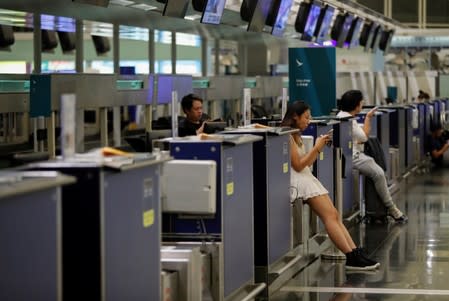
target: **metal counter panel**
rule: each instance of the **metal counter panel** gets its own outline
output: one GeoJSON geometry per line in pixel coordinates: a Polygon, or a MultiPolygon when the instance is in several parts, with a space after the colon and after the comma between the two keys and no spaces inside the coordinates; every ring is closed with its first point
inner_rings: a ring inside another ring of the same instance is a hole
{"type": "Polygon", "coordinates": [[[267,186],[268,190],[267,203],[267,219],[269,224],[268,231],[268,265],[272,264],[283,256],[286,255],[290,248],[290,232],[291,230],[289,220],[291,215],[290,202],[290,156],[289,139],[290,135],[285,135],[281,136],[274,136],[268,137],[266,162],[267,166],[267,186]]]}
{"type": "Polygon", "coordinates": [[[32,300],[41,301],[61,300],[61,258],[60,215],[60,188],[55,187],[47,189],[0,200],[0,258],[0,265],[1,269],[0,280],[0,300],[32,300]]]}
{"type": "Polygon", "coordinates": [[[405,146],[406,158],[405,165],[407,168],[411,168],[417,162],[413,162],[415,157],[414,152],[413,141],[414,137],[412,124],[413,112],[411,107],[407,107],[404,109],[405,121],[404,119],[405,125],[404,129],[405,131],[405,146]]]}
{"type": "Polygon", "coordinates": [[[159,300],[160,270],[160,214],[160,202],[159,182],[160,164],[151,167],[128,170],[124,173],[107,173],[104,184],[105,188],[104,197],[104,230],[105,294],[107,300],[159,300]]]}
{"type": "Polygon", "coordinates": [[[341,121],[339,127],[337,124],[334,128],[334,144],[335,144],[337,139],[338,140],[338,144],[342,150],[342,154],[344,159],[342,163],[343,165],[342,171],[343,183],[343,217],[345,217],[352,213],[353,201],[352,192],[353,194],[353,180],[352,171],[353,167],[352,160],[353,149],[352,140],[352,119],[347,121],[341,121]],[[337,130],[335,130],[336,127],[340,128],[337,130]],[[336,134],[338,138],[335,140],[336,134]]]}
{"type": "MultiPolygon", "coordinates": [[[[203,221],[208,234],[214,233],[221,237],[223,248],[223,281],[224,289],[222,297],[226,298],[236,290],[249,283],[254,281],[253,238],[253,193],[252,152],[253,142],[246,142],[233,145],[225,145],[221,142],[213,141],[197,141],[189,142],[183,141],[179,142],[173,141],[170,145],[170,155],[176,159],[216,160],[217,164],[217,213],[213,216],[184,219],[172,214],[163,214],[164,234],[202,234],[199,224],[203,221]]],[[[195,239],[194,235],[190,238],[195,239]]]]}
{"type": "Polygon", "coordinates": [[[55,170],[77,177],[77,183],[63,187],[62,193],[63,243],[63,300],[82,300],[89,296],[89,300],[160,300],[160,249],[159,171],[161,160],[149,160],[145,162],[140,161],[127,167],[112,170],[99,164],[82,163],[78,164],[67,164],[54,162],[34,166],[34,168],[55,170]]]}
{"type": "Polygon", "coordinates": [[[385,156],[385,161],[387,168],[386,174],[387,176],[391,174],[391,168],[389,151],[390,145],[390,138],[389,134],[390,124],[390,120],[389,113],[384,111],[381,115],[376,115],[377,121],[377,126],[378,138],[382,147],[383,152],[385,156]]]}
{"type": "Polygon", "coordinates": [[[252,143],[248,143],[224,149],[222,174],[225,184],[222,203],[223,213],[223,236],[224,258],[224,296],[225,298],[248,282],[254,279],[253,230],[253,193],[252,189],[253,185],[252,168],[252,143]],[[233,191],[229,187],[233,185],[233,191]]]}

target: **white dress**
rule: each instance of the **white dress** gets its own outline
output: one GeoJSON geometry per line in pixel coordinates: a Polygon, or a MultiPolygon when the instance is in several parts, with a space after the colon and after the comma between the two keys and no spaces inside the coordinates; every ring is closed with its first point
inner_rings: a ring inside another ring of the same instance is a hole
{"type": "MultiPolygon", "coordinates": [[[[298,199],[304,202],[311,198],[316,196],[328,194],[328,192],[321,183],[312,173],[308,165],[299,172],[295,171],[292,167],[291,172],[291,181],[290,179],[291,187],[291,201],[298,199]]],[[[305,154],[304,145],[298,146],[292,137],[292,141],[297,145],[297,150],[300,156],[304,156],[305,154]]]]}

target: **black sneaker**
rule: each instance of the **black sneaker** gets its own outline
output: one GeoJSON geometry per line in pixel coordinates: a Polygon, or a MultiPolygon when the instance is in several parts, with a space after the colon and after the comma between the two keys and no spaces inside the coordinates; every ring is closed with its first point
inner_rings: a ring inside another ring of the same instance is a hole
{"type": "Polygon", "coordinates": [[[395,222],[398,223],[407,223],[408,219],[408,217],[404,214],[394,205],[392,207],[388,208],[388,216],[389,216],[394,219],[395,222]]]}
{"type": "Polygon", "coordinates": [[[365,261],[371,265],[374,265],[377,269],[380,265],[380,263],[369,258],[365,252],[361,247],[356,247],[358,248],[353,249],[353,251],[359,254],[365,261]]]}
{"type": "Polygon", "coordinates": [[[357,270],[361,271],[368,270],[372,270],[376,269],[377,265],[369,262],[358,252],[357,251],[353,251],[351,252],[346,254],[346,269],[349,270],[357,270]]]}

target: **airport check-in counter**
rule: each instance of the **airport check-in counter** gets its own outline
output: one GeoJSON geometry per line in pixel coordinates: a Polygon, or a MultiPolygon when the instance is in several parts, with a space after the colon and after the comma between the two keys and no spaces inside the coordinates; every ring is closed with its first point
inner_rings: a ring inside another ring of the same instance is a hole
{"type": "Polygon", "coordinates": [[[256,99],[260,98],[277,97],[282,95],[283,81],[283,76],[257,76],[252,78],[245,78],[246,86],[251,88],[251,97],[256,99]]]}
{"type": "Polygon", "coordinates": [[[406,153],[406,169],[409,170],[415,166],[417,162],[416,156],[417,148],[417,136],[415,131],[418,127],[417,123],[418,119],[415,115],[417,112],[414,106],[408,105],[404,107],[405,111],[405,125],[406,149],[405,147],[406,153]]]}
{"type": "Polygon", "coordinates": [[[423,150],[423,146],[425,141],[422,138],[421,132],[424,125],[420,123],[423,119],[421,115],[423,114],[422,110],[417,103],[409,105],[412,111],[411,122],[410,120],[409,126],[412,127],[413,154],[413,158],[414,164],[419,164],[424,158],[423,150]]]}
{"type": "MultiPolygon", "coordinates": [[[[217,259],[212,265],[212,275],[219,280],[213,281],[212,294],[215,300],[240,300],[252,295],[253,297],[264,289],[267,284],[260,284],[254,287],[254,273],[253,188],[253,143],[262,140],[262,137],[251,135],[217,135],[211,140],[202,140],[196,136],[180,138],[167,139],[171,156],[177,160],[211,160],[216,162],[216,200],[215,213],[209,214],[183,214],[163,213],[163,237],[165,242],[174,241],[186,241],[197,242],[201,245],[208,241],[218,247],[217,259]]],[[[182,203],[190,200],[178,200],[182,203]]]]}
{"type": "MultiPolygon", "coordinates": [[[[338,118],[333,115],[333,119],[340,122],[333,124],[334,131],[333,132],[333,145],[335,152],[335,162],[334,167],[336,174],[334,179],[335,203],[339,203],[337,199],[341,197],[341,212],[344,218],[350,216],[353,212],[354,207],[353,192],[353,185],[354,187],[352,171],[353,173],[352,158],[353,151],[352,138],[352,124],[353,118],[338,118]],[[338,175],[339,171],[341,171],[341,176],[338,175]],[[340,167],[336,165],[340,163],[340,167]]],[[[319,117],[317,118],[321,119],[323,118],[319,117]]]]}
{"type": "Polygon", "coordinates": [[[61,187],[75,182],[75,178],[67,176],[54,172],[29,172],[5,170],[0,173],[0,241],[1,245],[0,252],[0,263],[2,272],[0,278],[0,300],[62,300],[62,272],[61,249],[62,245],[61,220],[61,187]]]}
{"type": "MultiPolygon", "coordinates": [[[[380,108],[384,109],[384,108],[393,110],[390,114],[390,147],[397,149],[398,153],[392,156],[392,160],[396,160],[396,156],[399,163],[397,172],[393,170],[393,174],[399,176],[403,175],[406,171],[406,133],[407,135],[406,126],[406,115],[407,109],[403,106],[389,106],[380,108]]],[[[393,179],[395,176],[393,175],[393,179]]]]}
{"type": "Polygon", "coordinates": [[[160,300],[161,271],[160,254],[161,233],[159,176],[162,163],[169,159],[148,154],[136,155],[133,162],[128,158],[100,161],[90,159],[78,160],[56,160],[28,165],[26,169],[39,170],[54,170],[76,177],[77,182],[62,188],[62,234],[63,238],[62,251],[62,283],[64,300],[81,300],[89,296],[89,300],[160,300]]]}
{"type": "Polygon", "coordinates": [[[1,127],[0,136],[0,145],[8,143],[8,144],[27,141],[28,137],[29,123],[28,125],[29,102],[29,87],[30,89],[29,75],[15,74],[4,74],[0,76],[0,123],[1,127]]]}
{"type": "Polygon", "coordinates": [[[449,109],[449,100],[448,98],[445,98],[441,99],[442,104],[441,111],[441,117],[443,128],[447,129],[447,124],[449,120],[449,115],[448,117],[449,109]]]}
{"type": "MultiPolygon", "coordinates": [[[[254,181],[253,185],[254,201],[254,258],[256,282],[263,282],[270,284],[300,259],[301,255],[292,256],[288,254],[291,250],[291,230],[289,220],[291,216],[290,201],[290,134],[298,131],[290,128],[242,128],[227,130],[219,134],[250,134],[262,137],[264,139],[254,143],[253,150],[253,175],[254,181]]],[[[276,284],[267,288],[265,297],[269,296],[271,292],[275,290],[276,284]]]]}
{"type": "Polygon", "coordinates": [[[418,134],[418,138],[420,142],[419,144],[419,148],[420,158],[425,158],[427,151],[427,145],[428,139],[430,132],[430,119],[429,104],[427,103],[417,103],[416,106],[418,110],[418,128],[417,130],[418,134]]]}
{"type": "Polygon", "coordinates": [[[431,101],[431,105],[432,104],[434,108],[433,121],[432,121],[434,124],[441,125],[441,111],[442,107],[441,105],[441,101],[437,99],[435,99],[431,101]]]}
{"type": "Polygon", "coordinates": [[[29,75],[19,74],[1,74],[0,77],[0,165],[6,167],[13,166],[15,154],[21,152],[33,150],[28,141],[30,128],[29,119],[29,75]]]}
{"type": "Polygon", "coordinates": [[[212,118],[225,117],[229,117],[236,122],[236,113],[241,111],[241,100],[243,96],[243,90],[245,87],[245,80],[243,76],[231,75],[227,75],[225,76],[202,77],[193,79],[193,92],[202,98],[204,102],[204,112],[208,112],[212,118]]]}
{"type": "MultiPolygon", "coordinates": [[[[386,167],[387,168],[386,173],[388,183],[391,181],[391,170],[390,161],[391,161],[389,152],[390,146],[390,135],[389,131],[390,127],[390,119],[389,114],[395,111],[394,110],[382,109],[378,109],[372,119],[371,128],[369,137],[378,139],[384,154],[386,167]]],[[[367,110],[363,110],[357,117],[358,123],[363,124],[367,113],[371,108],[367,108],[367,110]]]]}
{"type": "Polygon", "coordinates": [[[396,110],[388,107],[382,107],[377,111],[383,113],[380,116],[376,115],[378,118],[378,137],[382,146],[385,155],[385,159],[387,166],[386,176],[389,185],[393,184],[393,183],[399,175],[399,157],[398,159],[399,152],[398,148],[393,146],[390,140],[391,136],[390,131],[392,127],[390,123],[392,117],[389,115],[394,114],[396,110]]]}
{"type": "Polygon", "coordinates": [[[61,97],[70,95],[76,103],[76,139],[75,143],[77,152],[85,152],[85,136],[98,132],[99,138],[97,144],[90,148],[109,145],[111,140],[108,136],[108,109],[113,109],[113,139],[116,146],[121,145],[120,106],[141,105],[151,105],[153,94],[153,77],[116,75],[112,74],[33,74],[30,78],[30,117],[37,118],[45,118],[47,122],[47,146],[50,158],[54,158],[56,153],[57,141],[55,130],[58,125],[58,113],[60,109],[61,97]],[[85,111],[94,111],[94,121],[85,122],[85,111]]]}

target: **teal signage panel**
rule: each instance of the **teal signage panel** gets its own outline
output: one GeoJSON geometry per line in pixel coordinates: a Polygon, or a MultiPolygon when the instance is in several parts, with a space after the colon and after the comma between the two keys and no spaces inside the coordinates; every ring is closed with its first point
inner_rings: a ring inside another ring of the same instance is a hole
{"type": "Polygon", "coordinates": [[[336,52],[335,48],[327,48],[289,48],[289,101],[292,102],[298,100],[304,101],[311,106],[312,116],[316,116],[329,115],[332,109],[336,107],[336,52]]]}
{"type": "Polygon", "coordinates": [[[34,74],[30,76],[30,117],[37,117],[41,116],[48,117],[51,115],[51,78],[49,74],[41,75],[34,75],[34,74]]]}

